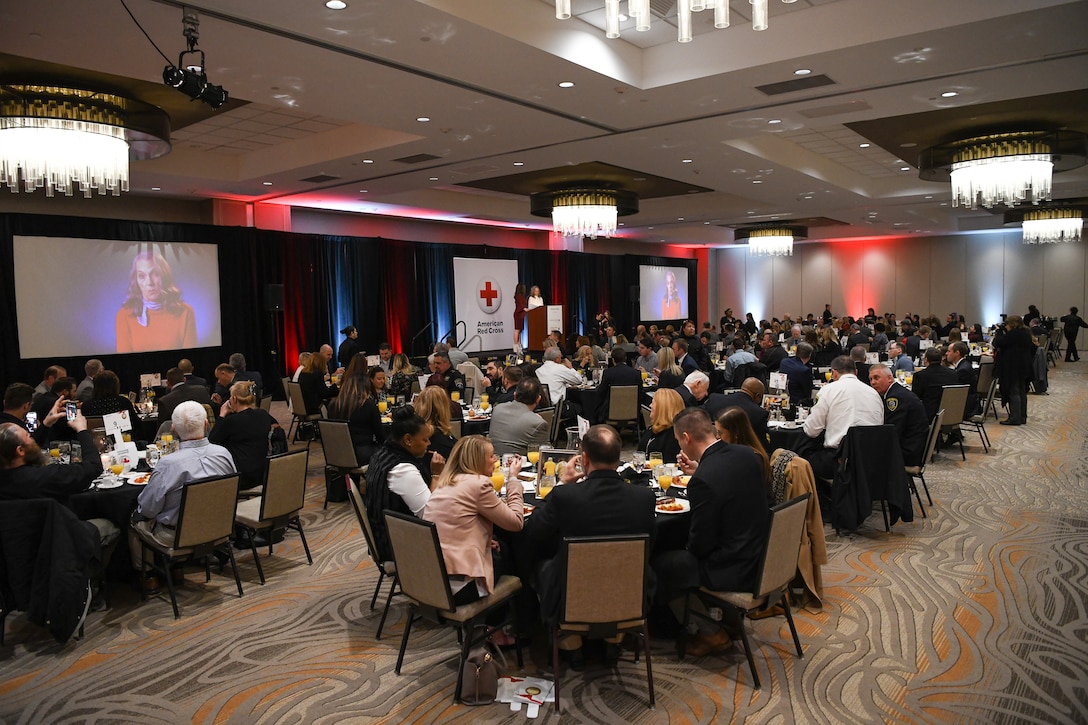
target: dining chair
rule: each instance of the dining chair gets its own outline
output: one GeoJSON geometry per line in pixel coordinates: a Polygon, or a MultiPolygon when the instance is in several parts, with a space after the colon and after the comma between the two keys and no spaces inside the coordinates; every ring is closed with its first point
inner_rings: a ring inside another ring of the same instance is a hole
{"type": "Polygon", "coordinates": [[[617,430],[622,432],[625,423],[634,423],[636,438],[641,431],[640,420],[640,413],[638,401],[640,386],[612,386],[609,391],[609,396],[606,420],[607,424],[616,426],[617,430]]]}
{"type": "Polygon", "coordinates": [[[979,436],[984,447],[984,452],[988,453],[990,445],[990,441],[985,428],[986,410],[994,407],[998,381],[994,377],[990,382],[989,387],[984,396],[981,413],[973,415],[969,418],[965,418],[961,423],[960,427],[961,433],[964,429],[964,426],[971,426],[979,436]]]}
{"type": "Polygon", "coordinates": [[[789,585],[796,575],[798,557],[805,525],[807,501],[811,494],[807,493],[772,508],[770,521],[756,585],[752,592],[735,592],[715,591],[702,586],[697,592],[689,592],[685,601],[684,623],[678,644],[680,660],[685,656],[688,623],[691,614],[709,620],[711,616],[691,609],[692,597],[699,596],[705,601],[723,605],[737,615],[743,645],[756,689],[761,689],[761,682],[755,664],[745,625],[746,615],[757,609],[768,609],[780,601],[790,629],[798,658],[803,658],[803,651],[792,615],[788,592],[789,585]]]}
{"type": "MultiPolygon", "coordinates": [[[[988,394],[991,382],[997,378],[994,373],[995,367],[995,360],[992,356],[983,355],[980,360],[977,386],[976,390],[980,400],[984,400],[988,394]]],[[[995,420],[998,418],[996,408],[992,400],[987,409],[985,406],[982,410],[982,414],[984,418],[992,414],[995,420]]]]}
{"type": "MultiPolygon", "coordinates": [[[[306,407],[306,403],[299,383],[287,381],[287,387],[292,410],[292,420],[288,432],[288,441],[292,440],[292,429],[294,432],[296,441],[300,429],[303,424],[313,425],[322,418],[321,412],[309,412],[306,407]]],[[[315,436],[311,435],[307,442],[307,450],[315,436]]]]}
{"type": "MultiPolygon", "coordinates": [[[[945,385],[943,389],[939,408],[945,411],[942,427],[943,432],[959,431],[964,417],[967,398],[970,385],[945,385]]],[[[966,460],[962,434],[958,440],[962,460],[966,460]]]]}
{"type": "Polygon", "coordinates": [[[934,505],[924,478],[925,469],[935,453],[945,411],[942,407],[934,417],[931,423],[922,460],[920,466],[905,466],[905,470],[911,478],[911,485],[918,500],[919,505],[922,510],[923,517],[927,516],[925,510],[922,506],[920,497],[917,487],[914,483],[914,478],[919,478],[926,493],[930,506],[934,505]]]}
{"type": "MultiPolygon", "coordinates": [[[[563,424],[562,413],[565,400],[565,396],[560,396],[556,404],[553,408],[552,417],[550,423],[548,437],[549,442],[553,445],[559,445],[559,437],[563,430],[563,424]]],[[[542,391],[547,391],[547,386],[542,386],[542,391]]]]}
{"type": "Polygon", "coordinates": [[[398,584],[396,576],[396,563],[392,560],[384,560],[379,556],[377,547],[374,542],[374,534],[363,498],[351,475],[346,475],[345,480],[352,505],[368,548],[369,553],[379,573],[379,577],[370,604],[370,610],[374,609],[383,582],[386,577],[391,577],[391,584],[376,634],[376,640],[380,640],[384,626],[391,604],[392,599],[398,591],[398,584]]]}
{"type": "MultiPolygon", "coordinates": [[[[458,661],[454,699],[455,704],[460,700],[462,689],[461,671],[472,647],[482,642],[502,628],[503,624],[487,625],[483,622],[487,615],[506,603],[522,588],[520,578],[506,575],[496,579],[492,594],[469,604],[457,606],[454,601],[435,523],[387,510],[383,512],[391,543],[401,592],[409,599],[409,611],[394,672],[399,676],[412,626],[421,619],[456,629],[461,647],[458,661]]],[[[518,668],[523,666],[522,649],[519,640],[515,643],[518,668]]],[[[515,631],[517,627],[517,608],[510,605],[509,610],[515,631]]]]}
{"type": "Polygon", "coordinates": [[[266,412],[270,412],[273,400],[273,396],[270,394],[262,396],[259,402],[259,407],[266,412]]]}
{"type": "Polygon", "coordinates": [[[831,488],[832,498],[831,519],[835,532],[856,530],[872,512],[872,501],[880,501],[886,531],[890,531],[892,520],[889,516],[889,506],[905,521],[913,521],[913,503],[911,499],[911,480],[906,471],[898,435],[893,424],[870,426],[853,426],[849,428],[840,447],[840,457],[831,488]]]}
{"type": "MultiPolygon", "coordinates": [[[[316,422],[320,431],[326,467],[335,469],[338,474],[347,474],[351,476],[364,476],[369,466],[359,464],[357,458],[354,445],[351,438],[349,424],[344,421],[336,421],[323,419],[316,422]]],[[[323,509],[327,509],[329,499],[327,489],[323,509]]]]}
{"type": "Polygon", "coordinates": [[[203,559],[207,583],[211,577],[208,556],[216,552],[225,553],[230,561],[239,596],[243,597],[243,590],[230,540],[234,532],[235,509],[239,480],[237,473],[226,476],[213,477],[187,483],[182,489],[182,496],[174,539],[171,545],[165,545],[156,540],[146,528],[137,525],[132,528],[141,545],[141,571],[145,571],[148,565],[160,573],[167,584],[175,619],[180,617],[173,581],[170,572],[170,564],[184,560],[203,559]],[[153,553],[152,562],[147,562],[147,551],[153,553]]]}
{"type": "MultiPolygon", "coordinates": [[[[649,536],[644,534],[626,536],[566,537],[562,540],[558,558],[559,572],[558,580],[562,587],[559,618],[552,628],[552,660],[554,664],[554,708],[560,713],[560,681],[559,638],[564,635],[577,635],[592,638],[608,638],[631,632],[640,638],[645,659],[649,706],[655,708],[655,695],[647,627],[645,576],[649,558],[649,536]],[[600,583],[608,581],[608,587],[602,587],[600,583]]],[[[635,661],[639,658],[636,648],[635,661]]]]}
{"type": "Polygon", "coordinates": [[[454,438],[460,439],[462,436],[462,421],[458,420],[450,420],[451,433],[454,438]]]}
{"type": "Polygon", "coordinates": [[[267,532],[269,557],[273,552],[273,530],[280,528],[291,528],[299,532],[309,565],[313,562],[299,515],[305,503],[306,475],[308,460],[308,450],[301,449],[269,458],[265,488],[260,496],[240,501],[236,504],[234,522],[246,531],[254,561],[262,586],[266,581],[255,541],[257,533],[261,531],[267,532]]]}

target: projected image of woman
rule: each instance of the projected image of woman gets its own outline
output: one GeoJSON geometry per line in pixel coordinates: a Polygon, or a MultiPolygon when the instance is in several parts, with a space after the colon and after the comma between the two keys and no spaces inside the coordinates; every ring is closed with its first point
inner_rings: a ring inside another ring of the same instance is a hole
{"type": "Polygon", "coordinates": [[[682,316],[681,307],[680,294],[677,285],[675,274],[673,271],[667,271],[665,275],[665,293],[662,300],[661,309],[661,320],[667,320],[678,319],[682,316]]]}
{"type": "Polygon", "coordinates": [[[116,351],[120,353],[181,349],[196,347],[197,341],[194,309],[181,299],[182,293],[175,285],[173,273],[167,261],[158,253],[146,251],[137,254],[133,261],[127,293],[127,298],[116,315],[116,351]]]}

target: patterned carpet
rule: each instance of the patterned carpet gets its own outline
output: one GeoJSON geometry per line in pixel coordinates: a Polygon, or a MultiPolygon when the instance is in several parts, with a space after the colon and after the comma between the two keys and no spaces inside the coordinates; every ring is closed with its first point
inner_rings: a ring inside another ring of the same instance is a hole
{"type": "MultiPolygon", "coordinates": [[[[829,528],[824,612],[795,614],[806,656],[798,661],[782,617],[748,623],[763,690],[754,690],[741,648],[724,657],[677,662],[671,641],[653,640],[657,710],[646,709],[644,670],[627,656],[615,670],[591,667],[564,680],[564,721],[604,723],[817,722],[1087,723],[1088,709],[1088,363],[1073,363],[1050,372],[1050,396],[1032,396],[1026,427],[986,426],[995,445],[988,456],[971,444],[964,464],[957,450],[943,452],[926,473],[935,504],[929,515],[884,533],[878,510],[855,536],[838,537],[829,528]]],[[[8,618],[7,645],[0,650],[0,721],[7,723],[160,723],[523,722],[502,705],[474,708],[453,705],[455,642],[451,632],[422,626],[413,632],[402,677],[392,673],[403,625],[403,607],[395,607],[382,642],[374,642],[378,613],[368,609],[377,575],[348,504],[323,506],[320,445],[312,448],[310,485],[303,520],[315,561],[308,567],[296,534],[291,534],[265,562],[268,584],[260,587],[248,554],[241,555],[245,597],[238,599],[231,579],[214,573],[210,585],[193,569],[179,597],[183,618],[174,622],[168,600],[140,598],[122,584],[114,587],[112,609],[89,616],[85,638],[62,647],[19,614],[8,618]]],[[[543,660],[543,646],[535,642],[524,671],[532,675],[543,660]]],[[[560,721],[548,708],[540,720],[560,721]]]]}

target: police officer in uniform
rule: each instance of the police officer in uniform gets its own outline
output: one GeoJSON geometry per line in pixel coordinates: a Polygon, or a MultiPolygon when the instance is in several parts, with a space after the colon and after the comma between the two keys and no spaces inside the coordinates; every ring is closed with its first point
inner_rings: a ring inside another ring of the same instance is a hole
{"type": "Polygon", "coordinates": [[[882,364],[870,366],[869,375],[870,384],[884,399],[884,419],[886,424],[891,424],[895,426],[900,443],[905,466],[921,466],[924,454],[929,426],[921,400],[910,390],[898,383],[888,367],[882,364]]]}

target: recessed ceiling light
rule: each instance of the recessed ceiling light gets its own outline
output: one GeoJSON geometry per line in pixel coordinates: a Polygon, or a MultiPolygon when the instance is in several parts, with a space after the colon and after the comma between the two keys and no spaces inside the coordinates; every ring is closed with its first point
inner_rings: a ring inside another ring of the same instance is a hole
{"type": "Polygon", "coordinates": [[[795,76],[796,75],[801,76],[807,75],[811,73],[811,70],[802,68],[803,69],[798,69],[794,71],[795,76]]]}
{"type": "Polygon", "coordinates": [[[422,123],[428,122],[431,120],[430,118],[425,116],[421,116],[416,118],[417,122],[421,122],[422,123]]]}
{"type": "Polygon", "coordinates": [[[859,144],[859,147],[865,149],[863,148],[868,148],[872,145],[869,143],[863,143],[859,144]]]}
{"type": "Polygon", "coordinates": [[[677,217],[677,220],[680,221],[684,221],[684,217],[677,217]]]}
{"type": "Polygon", "coordinates": [[[274,182],[266,181],[261,183],[266,186],[272,186],[274,182]]]}
{"type": "Polygon", "coordinates": [[[902,166],[904,167],[900,167],[900,171],[905,171],[903,172],[910,171],[910,167],[908,166],[902,166]]]}
{"type": "Polygon", "coordinates": [[[557,83],[560,88],[570,88],[575,86],[575,83],[571,81],[565,81],[557,83]]]}
{"type": "Polygon", "coordinates": [[[959,92],[953,91],[946,91],[941,93],[941,98],[951,98],[957,96],[959,92]]]}
{"type": "Polygon", "coordinates": [[[925,195],[924,199],[929,200],[933,198],[933,196],[931,195],[925,195]]]}
{"type": "Polygon", "coordinates": [[[689,163],[693,163],[693,160],[691,159],[682,159],[682,163],[688,164],[689,163]]]}
{"type": "Polygon", "coordinates": [[[523,166],[524,164],[524,162],[522,162],[518,161],[513,163],[514,166],[523,166]]]}
{"type": "Polygon", "coordinates": [[[753,184],[761,184],[763,183],[762,180],[759,180],[757,179],[752,181],[753,184]]]}
{"type": "Polygon", "coordinates": [[[361,189],[360,188],[359,193],[368,193],[368,190],[366,189],[361,189]]]}
{"type": "Polygon", "coordinates": [[[347,3],[342,0],[327,0],[325,4],[327,8],[335,10],[341,10],[347,8],[347,3]]]}
{"type": "Polygon", "coordinates": [[[917,143],[913,142],[905,142],[907,143],[903,143],[899,146],[902,148],[913,148],[917,146],[917,143]]]}
{"type": "Polygon", "coordinates": [[[362,163],[363,162],[365,164],[373,164],[375,160],[371,159],[363,159],[362,163]]]}
{"type": "Polygon", "coordinates": [[[151,190],[156,191],[162,190],[161,189],[161,187],[155,186],[156,187],[151,187],[151,190]]]}
{"type": "Polygon", "coordinates": [[[781,119],[769,119],[768,124],[772,125],[781,123],[781,119]]]}
{"type": "Polygon", "coordinates": [[[429,177],[429,180],[432,181],[438,181],[439,179],[439,177],[429,177]]]}

